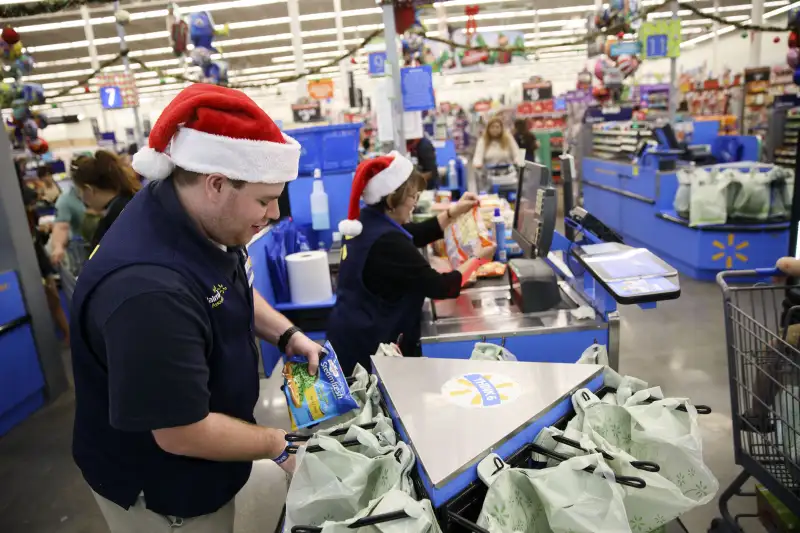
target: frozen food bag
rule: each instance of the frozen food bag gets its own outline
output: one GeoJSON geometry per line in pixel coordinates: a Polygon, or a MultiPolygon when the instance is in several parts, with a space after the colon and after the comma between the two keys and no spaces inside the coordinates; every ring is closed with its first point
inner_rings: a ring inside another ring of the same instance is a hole
{"type": "Polygon", "coordinates": [[[317,374],[313,376],[308,373],[308,363],[303,359],[289,359],[286,363],[283,371],[285,382],[284,390],[293,430],[308,427],[341,415],[359,407],[351,394],[337,357],[330,343],[326,342],[324,347],[328,353],[321,357],[317,374]]]}

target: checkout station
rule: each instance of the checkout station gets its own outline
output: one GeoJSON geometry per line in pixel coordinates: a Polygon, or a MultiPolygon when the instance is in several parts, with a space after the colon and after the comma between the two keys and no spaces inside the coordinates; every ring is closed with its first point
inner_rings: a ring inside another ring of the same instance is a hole
{"type": "Polygon", "coordinates": [[[679,187],[678,172],[682,169],[713,171],[717,163],[731,163],[741,172],[763,172],[765,165],[757,163],[760,149],[756,138],[748,136],[719,136],[717,121],[695,122],[693,145],[679,144],[670,125],[652,130],[658,146],[649,146],[642,143],[641,129],[605,127],[594,126],[592,132],[594,152],[582,160],[582,187],[584,207],[621,235],[629,244],[648,248],[667,260],[681,272],[698,280],[713,281],[718,273],[724,270],[753,268],[765,264],[773,264],[776,257],[783,256],[789,245],[789,222],[784,216],[762,220],[728,220],[724,223],[692,225],[685,214],[676,212],[674,201],[679,187]],[[621,150],[638,151],[629,158],[609,158],[609,154],[619,154],[621,150]]]}
{"type": "MultiPolygon", "coordinates": [[[[619,325],[618,304],[635,304],[647,309],[654,308],[657,301],[677,298],[681,294],[677,270],[646,249],[627,246],[621,236],[585,210],[571,205],[572,193],[564,194],[565,236],[556,231],[557,196],[547,167],[529,162],[520,173],[513,231],[510,236],[519,246],[522,255],[509,260],[505,277],[477,281],[473,287],[464,289],[458,298],[445,301],[427,301],[424,306],[421,333],[422,355],[429,358],[468,359],[477,340],[502,345],[521,361],[575,363],[587,347],[595,343],[608,346],[611,367],[617,367],[619,355],[619,325]]],[[[330,291],[316,303],[307,301],[275,302],[274,279],[263,266],[256,268],[254,285],[266,299],[317,340],[324,338],[325,317],[335,303],[335,291],[330,291]]],[[[265,265],[266,234],[255,238],[249,247],[253,263],[265,265]]],[[[270,374],[280,358],[277,348],[261,343],[265,373],[270,374]]],[[[572,188],[573,166],[571,156],[564,156],[562,167],[564,187],[572,188]]],[[[334,278],[338,262],[338,251],[334,249],[325,256],[334,278]]],[[[326,276],[324,266],[319,277],[326,276]]]]}

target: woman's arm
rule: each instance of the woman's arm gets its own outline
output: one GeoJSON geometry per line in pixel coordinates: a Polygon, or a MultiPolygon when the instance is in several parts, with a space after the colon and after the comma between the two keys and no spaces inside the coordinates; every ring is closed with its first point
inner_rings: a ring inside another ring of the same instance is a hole
{"type": "Polygon", "coordinates": [[[408,223],[402,226],[412,235],[414,244],[418,249],[443,238],[443,231],[458,218],[472,209],[478,202],[478,197],[473,193],[467,191],[456,204],[450,206],[445,210],[441,212],[434,218],[418,223],[408,223]]]}

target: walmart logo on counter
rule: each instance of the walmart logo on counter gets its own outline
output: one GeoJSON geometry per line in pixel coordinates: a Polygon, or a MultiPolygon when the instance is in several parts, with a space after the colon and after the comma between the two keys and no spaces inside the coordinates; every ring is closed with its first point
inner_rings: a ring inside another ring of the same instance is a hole
{"type": "Polygon", "coordinates": [[[516,399],[521,393],[521,388],[518,383],[507,377],[499,374],[485,373],[473,373],[452,378],[445,383],[442,388],[442,395],[454,404],[464,407],[493,407],[509,403],[516,399]]]}

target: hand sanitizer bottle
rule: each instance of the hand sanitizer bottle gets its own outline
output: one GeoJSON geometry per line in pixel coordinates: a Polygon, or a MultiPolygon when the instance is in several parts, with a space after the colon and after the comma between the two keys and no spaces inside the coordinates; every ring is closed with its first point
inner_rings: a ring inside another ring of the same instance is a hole
{"type": "Polygon", "coordinates": [[[317,231],[330,229],[330,222],[328,201],[328,197],[324,190],[324,185],[321,176],[320,168],[314,171],[313,189],[310,198],[312,221],[312,228],[317,231]]]}

